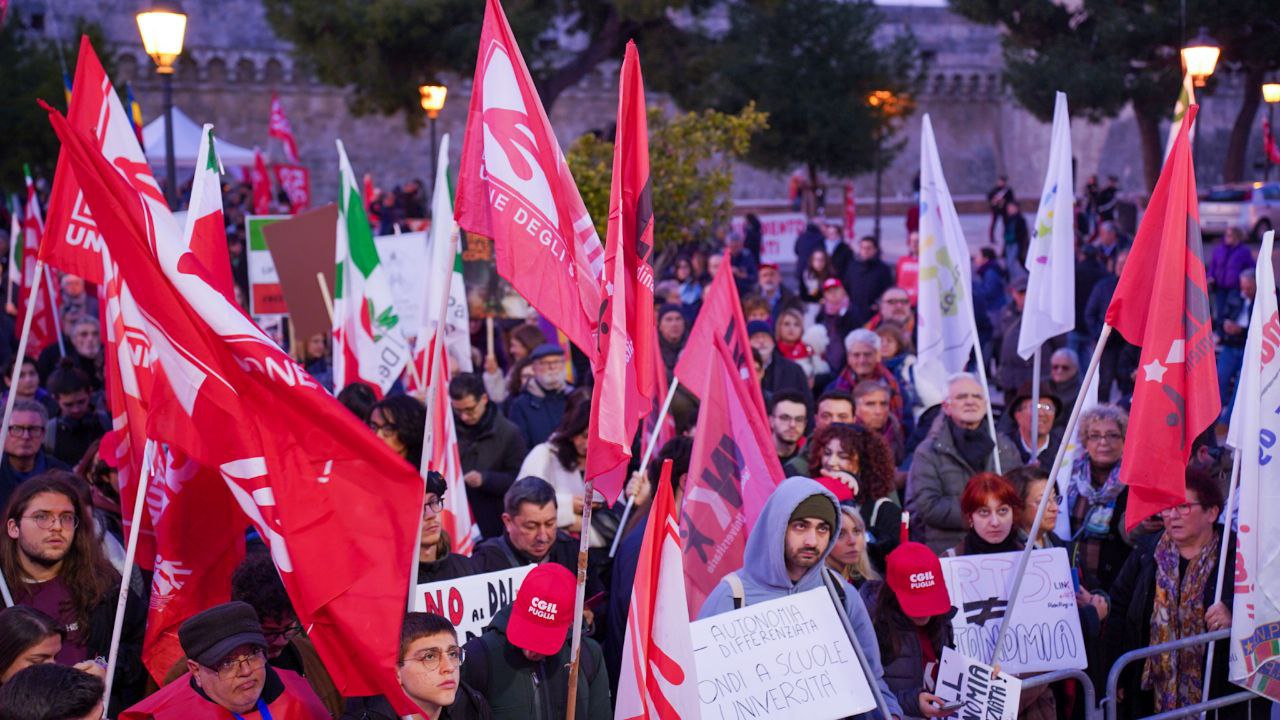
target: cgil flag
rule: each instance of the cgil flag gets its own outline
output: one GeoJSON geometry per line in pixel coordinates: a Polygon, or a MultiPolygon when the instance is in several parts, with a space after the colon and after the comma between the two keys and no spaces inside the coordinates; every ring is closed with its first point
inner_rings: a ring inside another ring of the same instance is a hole
{"type": "Polygon", "coordinates": [[[604,250],[555,136],[499,0],[487,0],[459,171],[456,213],[457,222],[465,231],[493,239],[498,272],[533,306],[597,364],[595,335],[601,309],[604,250]]]}
{"type": "Polygon", "coordinates": [[[279,97],[278,93],[272,92],[269,123],[269,136],[280,140],[288,163],[297,164],[301,161],[295,137],[279,97]]]}
{"type": "MultiPolygon", "coordinates": [[[[1189,71],[1184,76],[1171,120],[1170,129],[1163,158],[1167,163],[1172,152],[1178,135],[1178,131],[1188,110],[1195,102],[1194,81],[1189,71]]],[[[1188,142],[1194,142],[1195,134],[1195,127],[1193,123],[1188,130],[1188,142]]]]}
{"type": "Polygon", "coordinates": [[[394,304],[389,278],[381,263],[352,169],[342,143],[339,139],[337,145],[341,172],[333,299],[333,372],[335,393],[351,383],[359,381],[371,385],[379,395],[385,394],[400,375],[410,356],[408,342],[394,304]]]}
{"type": "Polygon", "coordinates": [[[629,40],[622,63],[605,258],[605,291],[599,317],[596,353],[598,358],[591,407],[585,475],[597,482],[599,492],[611,500],[618,497],[623,488],[633,440],[642,417],[650,411],[656,391],[653,381],[655,355],[650,346],[654,341],[653,273],[652,260],[654,229],[649,164],[649,149],[643,80],[635,43],[629,40]]]}
{"type": "Polygon", "coordinates": [[[1069,332],[1075,328],[1075,250],[1074,199],[1070,124],[1065,93],[1057,92],[1048,168],[1026,260],[1029,275],[1018,343],[1018,354],[1027,360],[1049,339],[1069,332]]]}
{"type": "Polygon", "coordinates": [[[21,249],[17,261],[22,274],[18,294],[17,307],[19,322],[25,317],[28,303],[34,303],[32,323],[28,343],[28,353],[35,358],[47,347],[55,343],[61,343],[57,314],[57,299],[54,289],[52,273],[45,267],[38,278],[36,271],[39,252],[45,233],[38,196],[29,168],[24,165],[26,200],[22,215],[21,249]]]}
{"type": "Polygon", "coordinates": [[[1272,509],[1280,506],[1280,481],[1273,440],[1280,432],[1280,416],[1273,410],[1280,406],[1280,328],[1272,254],[1275,231],[1268,231],[1263,240],[1256,268],[1257,286],[1236,400],[1232,413],[1228,441],[1241,455],[1238,494],[1238,523],[1230,651],[1229,676],[1231,681],[1274,701],[1280,701],[1280,526],[1272,509]]]}
{"type": "Polygon", "coordinates": [[[701,707],[688,616],[686,612],[686,596],[679,537],[679,515],[671,487],[672,459],[664,462],[645,530],[633,585],[625,636],[614,720],[679,720],[699,717],[701,707]]]}
{"type": "Polygon", "coordinates": [[[120,176],[86,133],[72,129],[60,114],[46,106],[66,158],[96,212],[107,246],[150,329],[145,339],[154,351],[163,381],[157,381],[148,425],[186,455],[204,466],[216,468],[229,492],[266,543],[296,611],[342,696],[385,694],[401,713],[410,710],[394,674],[400,621],[409,587],[408,559],[415,553],[424,486],[418,474],[350,415],[213,285],[200,264],[190,262],[172,215],[158,212],[120,176]]]}
{"type": "Polygon", "coordinates": [[[1142,348],[1135,381],[1129,427],[1138,430],[1127,435],[1120,479],[1130,487],[1125,526],[1130,530],[1147,517],[1185,501],[1185,471],[1193,440],[1216,420],[1221,412],[1207,284],[1198,216],[1198,204],[1189,135],[1198,107],[1193,104],[1181,123],[1173,152],[1161,173],[1106,314],[1106,321],[1131,343],[1142,348]]]}
{"type": "Polygon", "coordinates": [[[917,345],[917,381],[932,397],[944,397],[946,377],[964,370],[977,343],[972,297],[968,252],[960,223],[942,168],[930,117],[925,113],[922,124],[919,214],[920,251],[919,255],[917,345]]]}

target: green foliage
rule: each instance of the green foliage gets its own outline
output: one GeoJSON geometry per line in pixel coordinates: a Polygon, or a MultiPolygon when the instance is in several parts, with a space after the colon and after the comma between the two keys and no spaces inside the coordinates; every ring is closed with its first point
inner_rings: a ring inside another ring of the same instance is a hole
{"type": "MultiPolygon", "coordinates": [[[[731,190],[733,179],[732,160],[748,152],[753,137],[768,127],[768,117],[749,103],[734,115],[711,110],[668,115],[660,109],[650,108],[648,115],[651,184],[653,188],[655,243],[660,254],[686,243],[710,236],[712,229],[728,221],[732,209],[731,190]]],[[[606,238],[614,145],[593,134],[581,136],[570,148],[567,156],[574,178],[601,237],[606,238]]]]}
{"type": "Polygon", "coordinates": [[[682,107],[735,112],[753,101],[769,117],[769,129],[755,136],[748,157],[751,162],[767,169],[786,170],[800,164],[843,177],[874,169],[877,138],[889,136],[894,118],[869,105],[866,98],[875,90],[889,90],[900,99],[897,118],[911,112],[910,98],[924,74],[914,38],[908,35],[879,43],[875,37],[883,18],[869,0],[750,0],[734,5],[728,31],[718,36],[708,30],[697,36],[659,37],[659,48],[647,48],[646,76],[653,78],[655,88],[671,93],[682,107]]]}

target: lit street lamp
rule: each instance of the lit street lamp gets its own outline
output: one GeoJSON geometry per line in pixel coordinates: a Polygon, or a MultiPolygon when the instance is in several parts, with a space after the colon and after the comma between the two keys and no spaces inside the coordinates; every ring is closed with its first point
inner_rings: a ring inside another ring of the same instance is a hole
{"type": "Polygon", "coordinates": [[[166,176],[166,200],[171,208],[176,209],[177,203],[173,121],[172,81],[175,61],[182,52],[187,18],[175,4],[155,2],[150,9],[137,14],[136,18],[145,51],[155,62],[163,84],[165,128],[166,176]]]}
{"type": "MultiPolygon", "coordinates": [[[[881,237],[882,177],[883,166],[882,157],[885,129],[884,124],[889,120],[897,116],[900,110],[900,100],[891,90],[874,90],[867,96],[867,104],[882,117],[875,131],[875,189],[874,212],[874,235],[878,243],[881,237]]],[[[852,233],[853,228],[847,228],[846,233],[852,233]]]]}
{"type": "Polygon", "coordinates": [[[431,192],[434,193],[434,184],[436,176],[438,160],[436,123],[439,114],[445,104],[448,87],[441,85],[421,85],[419,89],[421,96],[421,105],[426,112],[430,122],[431,148],[431,192]]]}
{"type": "MultiPolygon", "coordinates": [[[[1262,84],[1262,93],[1264,101],[1268,104],[1268,131],[1273,139],[1275,136],[1273,113],[1275,105],[1280,102],[1280,82],[1271,82],[1262,84]]],[[[1269,154],[1264,159],[1264,182],[1269,181],[1269,172],[1271,163],[1269,154]]],[[[1266,155],[1265,149],[1263,154],[1266,155]]]]}
{"type": "Polygon", "coordinates": [[[1181,55],[1186,72],[1191,75],[1195,87],[1204,87],[1209,76],[1213,74],[1221,52],[1221,48],[1207,33],[1207,29],[1201,26],[1199,34],[1182,48],[1181,55]]]}

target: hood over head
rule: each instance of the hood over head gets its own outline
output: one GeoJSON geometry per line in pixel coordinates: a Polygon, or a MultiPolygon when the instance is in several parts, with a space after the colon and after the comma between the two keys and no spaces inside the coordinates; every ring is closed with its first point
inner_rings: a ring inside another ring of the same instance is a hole
{"type": "MultiPolygon", "coordinates": [[[[783,590],[792,588],[793,584],[786,570],[784,555],[786,530],[793,512],[804,500],[816,495],[828,498],[832,506],[831,516],[839,518],[838,501],[834,494],[812,479],[794,475],[778,485],[765,504],[745,546],[743,574],[758,585],[783,590]]],[[[820,561],[802,578],[801,583],[824,567],[826,558],[832,550],[839,527],[832,527],[831,540],[822,554],[820,561]]]]}

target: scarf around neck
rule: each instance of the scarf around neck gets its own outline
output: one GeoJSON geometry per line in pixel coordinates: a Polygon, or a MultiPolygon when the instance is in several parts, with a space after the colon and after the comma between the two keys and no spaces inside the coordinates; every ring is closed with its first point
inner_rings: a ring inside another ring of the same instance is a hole
{"type": "Polygon", "coordinates": [[[947,417],[946,422],[950,429],[951,435],[957,450],[969,467],[976,472],[980,472],[986,468],[988,459],[995,447],[995,443],[980,424],[978,428],[970,429],[963,428],[947,417]]]}
{"type": "Polygon", "coordinates": [[[1072,465],[1071,480],[1067,508],[1073,508],[1077,498],[1082,497],[1092,506],[1109,504],[1115,500],[1123,490],[1125,486],[1120,482],[1120,471],[1121,463],[1117,462],[1111,469],[1104,484],[1096,489],[1092,483],[1092,468],[1090,458],[1083,454],[1072,465]]]}
{"type": "MultiPolygon", "coordinates": [[[[1152,645],[1206,632],[1204,595],[1215,569],[1217,552],[1221,538],[1221,531],[1215,527],[1212,537],[1187,564],[1185,576],[1180,577],[1180,556],[1178,548],[1167,532],[1158,541],[1154,555],[1157,566],[1154,603],[1150,623],[1150,641],[1152,645]]],[[[1203,677],[1206,646],[1198,645],[1172,653],[1165,653],[1147,658],[1141,681],[1142,687],[1153,691],[1156,712],[1164,712],[1200,702],[1203,686],[1203,677]]]]}

